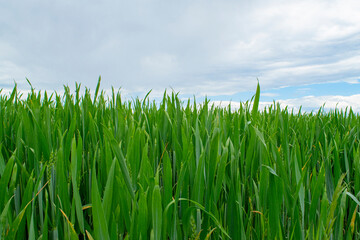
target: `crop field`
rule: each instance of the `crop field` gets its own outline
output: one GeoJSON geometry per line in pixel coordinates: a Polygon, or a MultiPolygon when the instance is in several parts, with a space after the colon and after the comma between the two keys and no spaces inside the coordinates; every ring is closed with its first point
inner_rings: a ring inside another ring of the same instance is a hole
{"type": "Polygon", "coordinates": [[[214,107],[207,99],[201,103],[180,100],[176,93],[164,94],[163,100],[155,103],[147,98],[123,101],[120,92],[113,91],[108,97],[100,89],[100,80],[94,95],[87,88],[82,95],[78,84],[72,94],[68,86],[63,95],[53,94],[33,90],[26,96],[20,96],[15,86],[11,94],[0,94],[0,239],[206,239],[360,239],[359,201],[360,197],[360,116],[349,109],[303,113],[282,109],[276,104],[259,111],[259,85],[252,100],[241,104],[239,109],[214,107]]]}

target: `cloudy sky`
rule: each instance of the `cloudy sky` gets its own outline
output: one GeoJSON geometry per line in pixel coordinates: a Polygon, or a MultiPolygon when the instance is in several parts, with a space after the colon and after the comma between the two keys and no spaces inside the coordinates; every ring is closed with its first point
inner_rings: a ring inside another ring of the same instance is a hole
{"type": "Polygon", "coordinates": [[[25,90],[30,88],[25,78],[29,79],[36,90],[61,90],[65,84],[74,87],[77,82],[94,90],[99,75],[102,75],[102,89],[119,88],[125,96],[142,96],[151,89],[153,98],[162,95],[164,89],[173,89],[184,97],[195,96],[200,98],[206,95],[214,101],[226,103],[249,99],[254,94],[258,78],[260,83],[263,103],[275,100],[293,107],[301,105],[309,109],[321,106],[336,107],[352,106],[355,110],[360,111],[360,2],[356,0],[282,0],[262,1],[258,0],[200,1],[195,0],[169,1],[160,0],[108,1],[30,1],[0,1],[0,88],[12,89],[15,81],[19,88],[25,90]]]}

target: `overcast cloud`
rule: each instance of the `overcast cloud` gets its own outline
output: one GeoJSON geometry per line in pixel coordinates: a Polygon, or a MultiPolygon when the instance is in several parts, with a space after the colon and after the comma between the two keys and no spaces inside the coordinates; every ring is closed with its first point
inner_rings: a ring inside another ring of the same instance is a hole
{"type": "Polygon", "coordinates": [[[263,1],[138,1],[62,1],[1,1],[0,6],[0,88],[12,88],[15,80],[21,88],[28,88],[25,77],[29,78],[36,89],[59,90],[65,83],[73,87],[75,81],[94,89],[99,75],[102,75],[102,88],[121,87],[125,92],[140,94],[152,89],[156,92],[161,92],[166,88],[172,88],[184,94],[193,94],[203,96],[232,95],[245,91],[254,91],[258,77],[263,90],[292,86],[300,86],[317,83],[342,82],[358,83],[360,75],[360,3],[356,0],[287,1],[283,0],[263,1]]]}
{"type": "MultiPolygon", "coordinates": [[[[334,95],[336,96],[306,96],[298,98],[286,99],[281,99],[276,101],[276,103],[279,103],[281,108],[283,109],[287,108],[291,111],[297,112],[301,109],[302,113],[307,112],[316,111],[320,108],[322,108],[326,111],[337,109],[342,109],[344,110],[351,107],[354,112],[360,113],[360,108],[359,104],[360,100],[360,93],[355,95],[345,96],[334,95]]],[[[240,108],[240,102],[230,101],[211,101],[211,104],[214,104],[216,106],[226,107],[230,105],[232,109],[236,110],[240,108]]],[[[259,107],[262,111],[265,107],[269,107],[275,103],[263,101],[259,103],[259,107]]]]}

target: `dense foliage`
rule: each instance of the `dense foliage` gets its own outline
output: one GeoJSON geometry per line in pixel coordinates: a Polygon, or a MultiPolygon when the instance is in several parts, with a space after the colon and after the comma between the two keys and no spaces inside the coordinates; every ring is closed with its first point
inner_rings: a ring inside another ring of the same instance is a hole
{"type": "Polygon", "coordinates": [[[157,103],[146,100],[123,101],[119,93],[113,92],[108,99],[98,86],[92,99],[88,89],[80,96],[80,86],[73,95],[66,86],[64,96],[42,94],[33,90],[25,99],[20,97],[15,86],[11,95],[1,94],[0,99],[0,239],[194,239],[360,239],[359,204],[360,192],[360,154],[359,149],[360,117],[350,110],[325,112],[321,109],[316,113],[294,113],[275,105],[258,112],[259,86],[253,102],[242,103],[238,110],[210,106],[208,99],[201,104],[180,101],[176,94],[164,95],[162,102],[157,103]]]}

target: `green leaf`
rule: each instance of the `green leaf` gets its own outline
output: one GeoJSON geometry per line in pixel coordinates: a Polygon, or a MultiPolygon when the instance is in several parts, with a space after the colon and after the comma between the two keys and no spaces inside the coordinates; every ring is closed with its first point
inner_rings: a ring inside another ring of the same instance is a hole
{"type": "Polygon", "coordinates": [[[112,208],[113,195],[114,187],[114,176],[116,161],[116,159],[114,158],[111,166],[107,180],[105,187],[103,202],[102,203],[104,211],[107,224],[110,225],[110,217],[113,209],[112,208]]]}
{"type": "Polygon", "coordinates": [[[173,187],[172,180],[172,169],[170,159],[167,152],[164,153],[163,162],[163,171],[164,189],[164,196],[163,203],[165,207],[171,200],[172,198],[172,185],[173,187]]]}
{"type": "Polygon", "coordinates": [[[49,220],[48,213],[49,204],[48,197],[48,193],[46,189],[45,192],[45,199],[46,203],[45,210],[45,216],[42,232],[42,240],[48,240],[48,224],[49,220]]]}
{"type": "Polygon", "coordinates": [[[96,239],[101,239],[108,240],[110,239],[106,220],[104,211],[102,205],[97,182],[96,176],[95,161],[94,162],[92,170],[92,181],[91,194],[92,204],[93,220],[95,236],[96,239]]]}
{"type": "Polygon", "coordinates": [[[15,219],[13,223],[12,223],[8,234],[5,238],[6,240],[10,240],[15,239],[16,234],[22,220],[26,211],[27,207],[28,207],[30,202],[25,206],[25,207],[18,215],[15,219]]]}
{"type": "Polygon", "coordinates": [[[354,195],[347,191],[346,190],[346,195],[348,195],[356,204],[360,206],[360,202],[354,195]]]}
{"type": "Polygon", "coordinates": [[[70,221],[65,213],[60,209],[60,210],[62,214],[66,220],[67,223],[70,228],[70,239],[73,240],[78,240],[78,237],[75,230],[73,225],[70,221]]]}
{"type": "Polygon", "coordinates": [[[179,198],[179,201],[188,201],[192,203],[199,209],[206,213],[206,214],[210,216],[210,217],[221,231],[227,238],[231,239],[231,238],[226,231],[221,225],[218,219],[211,213],[205,210],[204,206],[203,206],[197,202],[190,199],[183,198],[179,198]]]}
{"type": "Polygon", "coordinates": [[[72,182],[73,194],[75,202],[75,206],[76,214],[80,229],[81,233],[85,234],[84,223],[84,219],[80,195],[78,187],[77,178],[77,168],[78,164],[76,143],[75,136],[72,141],[71,158],[71,176],[72,182]]]}
{"type": "Polygon", "coordinates": [[[0,216],[0,235],[2,235],[3,231],[3,229],[6,225],[6,217],[8,213],[9,209],[9,207],[14,196],[12,196],[8,201],[5,206],[0,216]]]}
{"type": "Polygon", "coordinates": [[[8,235],[4,238],[7,240],[11,240],[16,238],[15,237],[17,233],[17,231],[21,223],[27,208],[31,203],[45,187],[48,184],[46,183],[32,199],[26,205],[21,211],[15,219],[11,225],[10,228],[8,235]]]}
{"type": "Polygon", "coordinates": [[[269,170],[269,172],[273,175],[277,177],[279,177],[274,169],[269,166],[265,165],[262,165],[262,167],[264,167],[269,170]]]}
{"type": "Polygon", "coordinates": [[[127,187],[130,194],[133,199],[135,198],[135,196],[131,181],[130,175],[126,164],[126,161],[120,148],[112,134],[111,134],[109,130],[104,127],[104,132],[106,135],[109,141],[117,159],[118,159],[123,177],[127,187]]]}
{"type": "Polygon", "coordinates": [[[152,199],[152,221],[153,225],[154,237],[155,240],[159,240],[161,239],[162,219],[162,209],[161,196],[160,189],[158,185],[156,185],[153,190],[152,199]]]}
{"type": "Polygon", "coordinates": [[[139,236],[142,238],[140,239],[145,239],[147,238],[148,226],[148,213],[147,198],[147,194],[146,192],[142,192],[141,194],[140,192],[139,208],[138,220],[138,226],[139,236]]]}
{"type": "Polygon", "coordinates": [[[29,230],[29,238],[27,239],[31,240],[35,240],[35,234],[34,219],[34,208],[32,209],[31,218],[29,230]]]}
{"type": "Polygon", "coordinates": [[[0,208],[1,212],[3,210],[5,194],[7,191],[8,185],[12,172],[12,171],[14,164],[15,157],[14,153],[7,163],[3,174],[1,177],[0,182],[0,208]]]}
{"type": "Polygon", "coordinates": [[[97,103],[96,102],[96,101],[99,91],[101,81],[101,77],[100,75],[98,81],[95,92],[94,100],[93,104],[97,103]]]}
{"type": "Polygon", "coordinates": [[[252,110],[251,114],[252,114],[253,119],[256,119],[257,118],[258,110],[259,103],[260,97],[260,88],[259,81],[258,81],[255,97],[252,110]]]}

